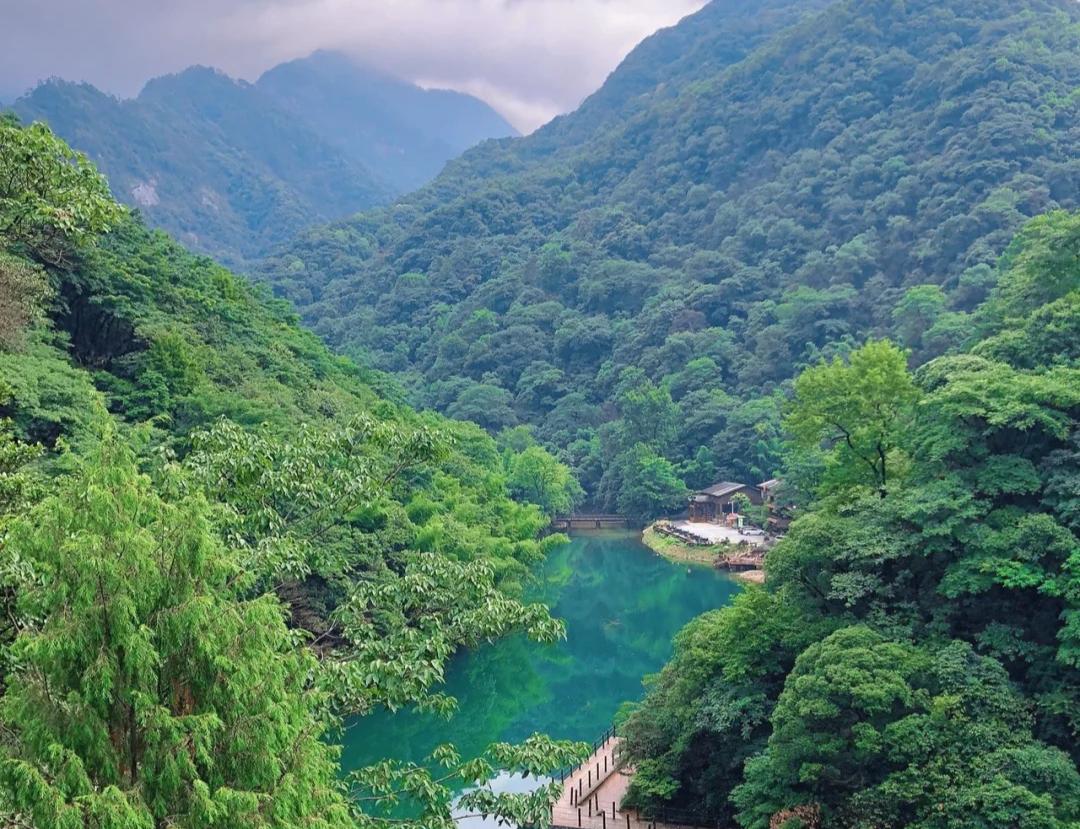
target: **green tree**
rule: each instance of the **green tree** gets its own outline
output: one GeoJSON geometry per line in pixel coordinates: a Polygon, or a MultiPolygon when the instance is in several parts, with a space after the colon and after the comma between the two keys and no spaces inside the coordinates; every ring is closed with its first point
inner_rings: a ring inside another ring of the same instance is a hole
{"type": "Polygon", "coordinates": [[[249,578],[214,534],[209,507],[199,496],[168,504],[152,491],[149,480],[137,472],[132,453],[110,437],[56,493],[13,526],[3,555],[25,561],[32,572],[18,583],[19,634],[11,648],[0,711],[4,727],[0,771],[6,815],[22,814],[34,827],[131,826],[266,826],[352,826],[351,812],[335,774],[335,750],[322,739],[327,729],[323,695],[309,685],[315,662],[286,627],[282,607],[272,596],[241,597],[249,578]]]}
{"type": "Polygon", "coordinates": [[[687,625],[675,638],[673,657],[660,674],[648,680],[646,700],[634,707],[620,728],[625,756],[635,769],[627,797],[627,805],[648,810],[670,805],[700,814],[700,823],[718,821],[723,825],[735,825],[735,811],[728,798],[732,788],[742,782],[744,762],[764,749],[770,733],[769,717],[798,651],[831,629],[829,622],[808,614],[786,597],[749,587],[727,607],[704,614],[687,625]]]}
{"type": "Polygon", "coordinates": [[[746,782],[734,790],[732,798],[740,810],[739,823],[748,829],[763,829],[776,825],[774,816],[800,808],[820,811],[827,825],[846,827],[875,826],[947,827],[961,825],[1066,829],[1080,812],[1080,775],[1064,753],[1033,741],[1027,707],[1010,685],[1006,672],[994,660],[976,655],[969,645],[957,642],[923,648],[889,640],[865,626],[840,629],[799,656],[775,707],[767,750],[746,763],[746,782]]]}
{"type": "Polygon", "coordinates": [[[636,444],[619,462],[621,484],[617,497],[617,506],[621,514],[632,519],[647,521],[660,515],[682,509],[689,493],[672,463],[644,444],[636,444]]]}
{"type": "Polygon", "coordinates": [[[194,437],[194,450],[184,465],[205,494],[227,507],[217,523],[224,535],[239,551],[247,578],[261,589],[280,589],[314,574],[337,584],[340,596],[331,618],[331,631],[339,645],[323,661],[323,683],[336,709],[352,714],[366,714],[376,707],[398,708],[411,702],[450,711],[454,702],[431,690],[443,681],[445,664],[456,649],[494,638],[518,628],[534,639],[549,642],[564,636],[564,628],[539,604],[524,605],[497,588],[493,563],[482,558],[465,562],[408,549],[384,554],[388,560],[357,559],[353,548],[371,540],[348,531],[356,513],[380,507],[398,477],[446,457],[448,445],[441,435],[424,427],[412,429],[362,416],[343,429],[304,428],[287,440],[266,432],[249,432],[226,420],[194,437]]]}
{"type": "Polygon", "coordinates": [[[645,381],[624,390],[616,399],[622,423],[625,445],[645,444],[662,453],[670,449],[677,435],[678,410],[667,388],[645,381]]]}
{"type": "MultiPolygon", "coordinates": [[[[31,501],[39,483],[36,476],[29,467],[30,463],[43,454],[43,447],[37,444],[31,444],[17,440],[13,432],[10,420],[0,419],[0,548],[2,548],[6,520],[19,514],[31,501]]],[[[12,390],[0,379],[0,406],[9,405],[12,390]]]]}
{"type": "Polygon", "coordinates": [[[47,277],[43,270],[22,259],[0,253],[0,348],[12,349],[22,342],[26,330],[42,316],[44,302],[51,293],[47,277]]]}
{"type": "Polygon", "coordinates": [[[919,701],[911,680],[925,669],[922,655],[910,645],[888,642],[869,629],[851,628],[838,631],[823,641],[810,646],[798,659],[787,679],[772,718],[773,730],[766,755],[753,759],[748,767],[745,785],[735,790],[733,797],[742,810],[740,821],[744,826],[767,827],[769,817],[785,808],[808,804],[823,806],[830,815],[853,794],[879,781],[882,775],[880,752],[886,724],[914,710],[919,701]]]}
{"type": "Polygon", "coordinates": [[[539,506],[549,515],[565,514],[571,512],[584,496],[580,486],[568,468],[540,446],[532,446],[510,457],[508,467],[508,486],[514,496],[539,506]]]}
{"type": "Polygon", "coordinates": [[[904,352],[887,341],[870,342],[853,352],[847,362],[837,358],[806,370],[795,381],[794,398],[783,424],[797,450],[822,451],[827,465],[818,492],[824,494],[860,485],[872,485],[885,498],[892,472],[903,463],[897,455],[903,433],[919,395],[908,369],[904,352]]]}
{"type": "Polygon", "coordinates": [[[977,316],[996,330],[1080,288],[1080,215],[1064,211],[1054,211],[1033,219],[1019,232],[1003,257],[1004,273],[977,316]]]}
{"type": "Polygon", "coordinates": [[[473,421],[493,432],[515,425],[517,418],[511,407],[513,400],[511,393],[495,385],[484,383],[473,383],[463,390],[455,402],[446,409],[449,416],[459,419],[473,421]]]}
{"type": "Polygon", "coordinates": [[[901,342],[912,350],[922,349],[925,334],[932,328],[945,309],[947,300],[945,293],[939,286],[930,284],[914,286],[906,291],[892,313],[894,323],[901,342]]]}
{"type": "Polygon", "coordinates": [[[118,222],[124,210],[112,199],[104,179],[83,155],[74,151],[43,124],[36,123],[24,128],[4,119],[0,124],[0,239],[7,244],[25,247],[35,256],[52,265],[61,265],[73,250],[91,242],[118,222]]]}

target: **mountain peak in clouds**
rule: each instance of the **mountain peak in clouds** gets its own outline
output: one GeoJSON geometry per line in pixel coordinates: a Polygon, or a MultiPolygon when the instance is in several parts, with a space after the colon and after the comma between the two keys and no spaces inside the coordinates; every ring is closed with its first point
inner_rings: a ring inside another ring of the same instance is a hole
{"type": "Polygon", "coordinates": [[[423,88],[334,51],[320,50],[309,56],[281,64],[261,75],[255,86],[285,110],[313,125],[324,137],[402,192],[420,186],[439,172],[446,161],[485,139],[519,134],[500,114],[478,98],[455,91],[423,88]]]}
{"type": "Polygon", "coordinates": [[[177,72],[156,77],[147,81],[139,95],[140,98],[159,98],[178,90],[204,89],[219,90],[230,88],[242,88],[250,85],[245,82],[233,78],[218,68],[197,64],[177,72]]]}

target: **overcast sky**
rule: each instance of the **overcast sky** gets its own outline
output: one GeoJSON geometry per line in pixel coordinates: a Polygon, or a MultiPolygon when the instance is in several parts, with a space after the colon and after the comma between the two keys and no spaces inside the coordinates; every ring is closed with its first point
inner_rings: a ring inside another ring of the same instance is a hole
{"type": "Polygon", "coordinates": [[[569,111],[598,86],[628,51],[645,36],[703,6],[705,0],[0,0],[0,100],[10,100],[49,75],[91,83],[119,96],[135,95],[148,78],[198,64],[213,65],[236,77],[253,80],[269,66],[322,48],[337,49],[420,84],[466,90],[486,100],[526,132],[561,112],[569,111]]]}

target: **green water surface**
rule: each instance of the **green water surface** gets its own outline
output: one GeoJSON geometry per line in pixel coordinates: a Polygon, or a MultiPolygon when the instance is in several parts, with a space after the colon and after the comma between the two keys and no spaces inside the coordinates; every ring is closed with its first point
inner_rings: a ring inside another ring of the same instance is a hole
{"type": "Polygon", "coordinates": [[[530,598],[546,603],[567,624],[567,640],[551,646],[537,645],[518,635],[455,657],[449,666],[445,691],[459,700],[458,712],[449,720],[408,710],[393,714],[381,712],[355,722],[345,731],[342,761],[346,772],[387,758],[421,763],[439,744],[453,743],[465,758],[477,757],[491,742],[520,740],[538,731],[559,739],[592,741],[608,728],[621,703],[642,697],[642,677],[658,670],[671,655],[673,636],[694,616],[729,603],[739,588],[727,575],[710,569],[668,563],[641,544],[636,534],[619,532],[576,534],[570,543],[554,551],[542,565],[530,598]]]}

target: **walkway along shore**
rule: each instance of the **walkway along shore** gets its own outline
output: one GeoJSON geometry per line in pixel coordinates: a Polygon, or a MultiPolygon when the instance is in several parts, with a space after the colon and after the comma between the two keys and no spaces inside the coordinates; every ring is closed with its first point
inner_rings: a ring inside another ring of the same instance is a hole
{"type": "Polygon", "coordinates": [[[611,729],[594,746],[594,751],[587,760],[564,776],[562,792],[558,801],[552,810],[551,821],[553,829],[709,829],[694,821],[692,815],[668,812],[651,817],[634,810],[622,810],[620,805],[629,785],[633,772],[624,766],[619,756],[620,739],[611,729]]]}

